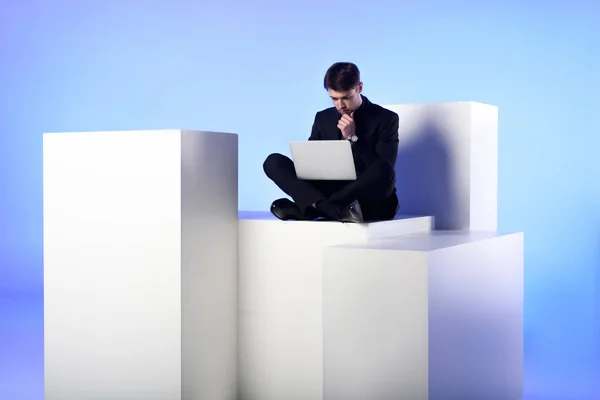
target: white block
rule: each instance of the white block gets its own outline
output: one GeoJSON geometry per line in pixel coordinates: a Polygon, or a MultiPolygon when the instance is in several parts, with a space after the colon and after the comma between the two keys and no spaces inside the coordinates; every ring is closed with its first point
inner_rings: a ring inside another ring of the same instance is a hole
{"type": "Polygon", "coordinates": [[[401,217],[393,221],[359,224],[345,224],[336,222],[310,221],[280,221],[263,213],[245,213],[240,215],[239,236],[240,311],[239,332],[240,394],[242,400],[321,400],[323,395],[322,360],[322,254],[325,247],[343,243],[365,241],[370,238],[382,238],[414,232],[428,232],[432,227],[431,217],[401,217]]]}
{"type": "Polygon", "coordinates": [[[523,389],[523,234],[502,235],[478,232],[435,232],[409,235],[400,238],[374,241],[365,244],[334,247],[325,250],[323,284],[324,358],[324,400],[376,399],[381,400],[445,400],[450,399],[473,400],[520,400],[523,389]]]}
{"type": "Polygon", "coordinates": [[[398,195],[402,212],[410,214],[435,216],[435,229],[462,230],[481,230],[492,231],[497,229],[498,161],[498,110],[495,106],[473,102],[394,105],[384,106],[399,114],[399,152],[396,167],[398,195]]]}
{"type": "Polygon", "coordinates": [[[237,273],[237,226],[238,154],[237,135],[199,131],[161,130],[140,131],[45,134],[43,139],[44,219],[45,381],[45,399],[128,400],[200,399],[227,400],[236,399],[237,273]]]}

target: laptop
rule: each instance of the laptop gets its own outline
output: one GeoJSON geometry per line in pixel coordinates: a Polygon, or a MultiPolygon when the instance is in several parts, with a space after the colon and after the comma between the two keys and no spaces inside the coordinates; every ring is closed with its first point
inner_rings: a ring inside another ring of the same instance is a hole
{"type": "Polygon", "coordinates": [[[293,161],[298,178],[304,180],[336,180],[340,181],[349,180],[356,180],[357,176],[350,142],[346,140],[317,140],[313,141],[294,141],[290,142],[290,147],[293,161]]]}

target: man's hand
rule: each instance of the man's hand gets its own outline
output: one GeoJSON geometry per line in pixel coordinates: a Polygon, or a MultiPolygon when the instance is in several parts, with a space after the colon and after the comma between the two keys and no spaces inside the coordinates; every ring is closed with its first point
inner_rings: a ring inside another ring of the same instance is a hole
{"type": "Polygon", "coordinates": [[[350,115],[346,114],[345,113],[339,121],[337,127],[340,129],[344,139],[348,139],[350,137],[355,134],[355,123],[353,117],[354,112],[353,111],[350,115]]]}

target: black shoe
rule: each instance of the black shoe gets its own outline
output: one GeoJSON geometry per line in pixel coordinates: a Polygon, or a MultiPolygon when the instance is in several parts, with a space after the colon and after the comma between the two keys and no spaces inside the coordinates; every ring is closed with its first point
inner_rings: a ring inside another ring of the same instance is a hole
{"type": "Polygon", "coordinates": [[[295,203],[290,200],[285,198],[281,198],[273,202],[270,209],[271,213],[281,220],[285,221],[288,220],[313,220],[318,217],[315,209],[315,213],[311,213],[310,210],[307,210],[306,214],[303,214],[299,207],[295,203]]]}
{"type": "Polygon", "coordinates": [[[361,207],[358,201],[356,200],[346,207],[342,209],[337,212],[337,220],[341,222],[352,223],[363,223],[364,220],[361,207]]]}

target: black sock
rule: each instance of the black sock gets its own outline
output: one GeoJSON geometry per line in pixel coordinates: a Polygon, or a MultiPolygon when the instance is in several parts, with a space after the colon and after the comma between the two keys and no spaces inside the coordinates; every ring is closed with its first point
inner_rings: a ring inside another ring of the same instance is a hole
{"type": "Polygon", "coordinates": [[[304,218],[310,219],[312,220],[320,218],[321,216],[317,209],[311,205],[309,205],[309,206],[305,208],[303,213],[302,213],[304,218]]]}
{"type": "Polygon", "coordinates": [[[330,203],[325,200],[323,200],[316,203],[316,209],[322,216],[327,218],[329,219],[336,220],[337,218],[337,209],[334,205],[330,203]]]}

